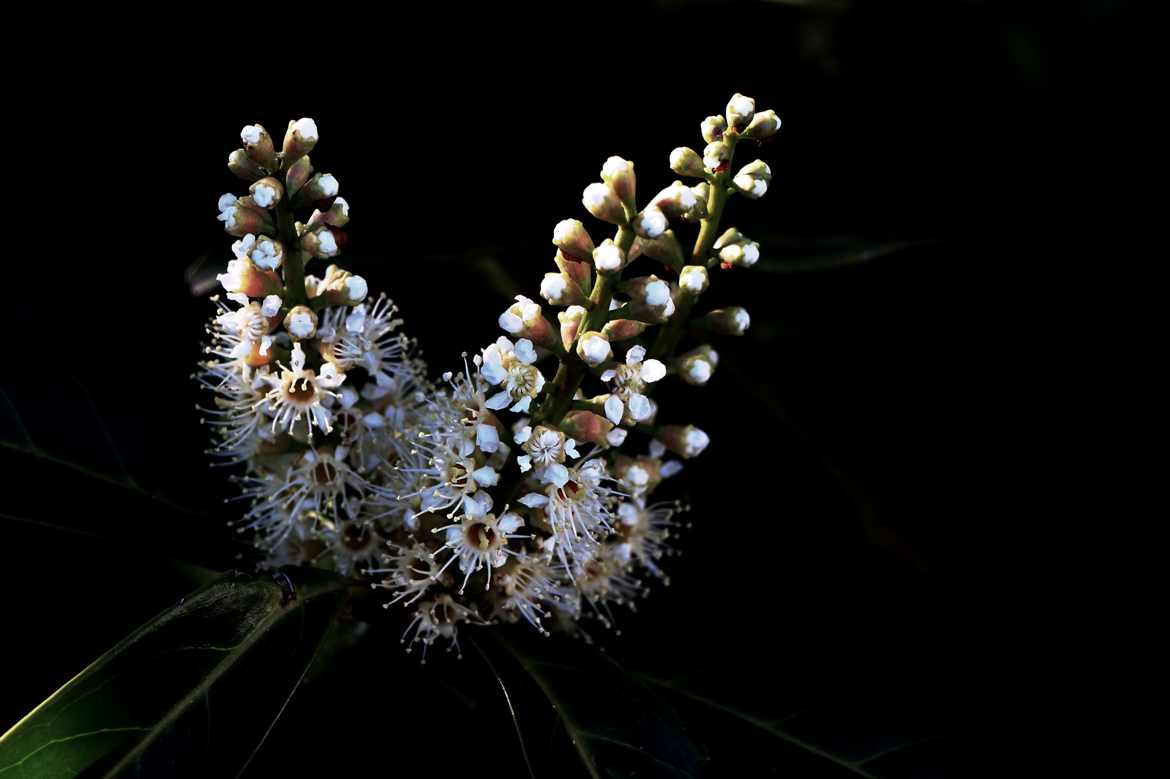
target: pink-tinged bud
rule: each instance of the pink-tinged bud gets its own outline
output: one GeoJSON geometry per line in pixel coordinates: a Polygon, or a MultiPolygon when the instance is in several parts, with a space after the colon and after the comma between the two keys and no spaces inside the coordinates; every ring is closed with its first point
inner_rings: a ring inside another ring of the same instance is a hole
{"type": "Polygon", "coordinates": [[[274,225],[267,212],[256,207],[251,199],[247,197],[228,202],[228,195],[220,198],[219,208],[221,212],[217,219],[224,222],[225,231],[236,237],[242,237],[250,233],[255,234],[274,232],[274,225]]]}
{"type": "Polygon", "coordinates": [[[717,141],[708,144],[704,150],[703,159],[703,163],[706,168],[714,172],[720,172],[726,168],[732,154],[730,144],[724,141],[717,141]]]}
{"type": "Polygon", "coordinates": [[[333,263],[327,267],[324,279],[320,279],[310,276],[306,276],[306,293],[311,299],[323,296],[327,305],[356,305],[362,302],[368,294],[368,285],[364,278],[353,275],[333,263]]]}
{"type": "Polygon", "coordinates": [[[248,156],[259,165],[269,170],[276,170],[275,155],[273,140],[264,127],[258,124],[252,124],[244,127],[241,131],[241,138],[248,156]]]}
{"type": "Polygon", "coordinates": [[[540,295],[552,305],[561,306],[584,303],[587,299],[576,283],[563,272],[557,273],[546,273],[540,287],[540,295]]]}
{"type": "Polygon", "coordinates": [[[607,436],[614,426],[610,421],[592,412],[581,410],[568,412],[561,423],[560,429],[567,435],[579,442],[591,443],[603,448],[609,447],[607,436]]]}
{"type": "Polygon", "coordinates": [[[685,426],[664,426],[659,432],[657,438],[672,451],[685,458],[692,458],[703,452],[709,444],[709,438],[706,433],[693,425],[685,426]]]}
{"type": "Polygon", "coordinates": [[[503,330],[516,338],[527,338],[535,344],[552,349],[557,345],[557,338],[549,321],[543,316],[541,306],[523,295],[518,295],[515,302],[499,316],[498,323],[503,330]]]}
{"type": "Polygon", "coordinates": [[[705,174],[703,160],[697,152],[688,147],[678,147],[670,153],[670,166],[672,171],[679,175],[698,178],[703,178],[705,174]]]}
{"type": "Polygon", "coordinates": [[[659,192],[653,200],[654,205],[659,208],[666,214],[673,217],[682,216],[696,207],[697,199],[694,190],[679,181],[675,181],[668,187],[659,192]]]}
{"type": "Polygon", "coordinates": [[[337,180],[332,174],[324,173],[317,173],[311,177],[297,194],[298,202],[309,203],[336,197],[339,190],[339,184],[337,180]]]}
{"type": "Polygon", "coordinates": [[[574,218],[560,221],[555,227],[552,242],[562,251],[571,258],[579,260],[588,260],[592,255],[595,245],[582,223],[574,218]]]}
{"type": "Polygon", "coordinates": [[[643,322],[630,319],[617,319],[607,322],[602,329],[602,333],[611,343],[630,339],[636,337],[646,330],[648,325],[643,322]]]}
{"type": "Polygon", "coordinates": [[[642,240],[642,250],[647,256],[675,269],[681,268],[685,261],[682,247],[672,230],[668,230],[654,240],[642,240]]]}
{"type": "Polygon", "coordinates": [[[228,158],[228,166],[230,171],[238,177],[247,181],[254,181],[264,176],[266,174],[257,163],[248,156],[247,152],[243,149],[237,149],[230,154],[228,158]]]}
{"type": "Polygon", "coordinates": [[[753,119],[755,108],[754,100],[737,92],[729,101],[726,107],[725,113],[728,125],[740,130],[745,129],[753,119]]]}
{"type": "Polygon", "coordinates": [[[743,135],[757,140],[761,140],[769,137],[775,134],[779,129],[781,125],[781,121],[773,109],[768,110],[755,114],[743,135]]]}
{"type": "Polygon", "coordinates": [[[633,227],[636,234],[648,239],[653,239],[659,237],[666,231],[668,224],[666,215],[659,207],[651,206],[636,215],[633,221],[633,227]]]}
{"type": "Polygon", "coordinates": [[[727,124],[725,120],[722,116],[708,116],[701,124],[701,132],[702,136],[707,143],[714,143],[722,140],[724,131],[726,130],[727,124]]]}
{"type": "Polygon", "coordinates": [[[675,303],[673,299],[673,291],[669,283],[652,275],[645,277],[631,279],[623,285],[624,292],[630,296],[629,307],[631,318],[650,323],[660,324],[668,320],[675,310],[675,303]]]}
{"type": "Polygon", "coordinates": [[[330,258],[340,254],[342,241],[339,240],[340,231],[335,232],[332,228],[325,226],[312,231],[306,231],[301,238],[302,247],[314,257],[330,258]]]}
{"type": "Polygon", "coordinates": [[[616,156],[611,156],[605,163],[601,171],[601,178],[611,189],[620,201],[631,211],[635,208],[635,194],[636,180],[633,163],[616,156]]]}
{"type": "Polygon", "coordinates": [[[683,267],[679,273],[679,286],[682,291],[692,296],[697,296],[707,289],[709,285],[709,279],[707,267],[699,265],[689,265],[683,267]]]}
{"type": "Polygon", "coordinates": [[[726,335],[743,335],[750,326],[750,317],[746,309],[739,307],[729,307],[714,310],[695,320],[695,325],[700,328],[708,329],[714,332],[726,335]]]}
{"type": "Polygon", "coordinates": [[[281,293],[283,289],[280,279],[275,273],[257,268],[247,257],[229,261],[226,272],[218,275],[217,279],[222,285],[231,300],[247,305],[249,298],[260,298],[281,293]]]}
{"type": "MultiPolygon", "coordinates": [[[[560,270],[580,289],[581,293],[587,296],[592,288],[592,265],[589,259],[578,261],[559,250],[554,260],[560,270]]],[[[590,257],[592,252],[591,248],[590,257]]]]}
{"type": "Polygon", "coordinates": [[[268,209],[274,206],[283,197],[284,187],[275,177],[267,176],[253,183],[249,189],[251,193],[253,202],[259,207],[268,209]]]}
{"type": "Polygon", "coordinates": [[[622,224],[625,220],[624,210],[619,199],[609,186],[603,183],[594,183],[585,188],[582,198],[582,202],[585,207],[594,217],[615,224],[622,224]]]}
{"type": "Polygon", "coordinates": [[[316,336],[318,321],[317,315],[309,307],[302,305],[297,305],[290,310],[284,320],[284,327],[293,338],[297,340],[311,339],[316,336]]]}
{"type": "Polygon", "coordinates": [[[596,367],[610,360],[613,355],[612,349],[608,340],[601,332],[589,331],[581,335],[577,342],[577,354],[589,367],[596,367]]]}
{"type": "Polygon", "coordinates": [[[343,227],[349,222],[349,206],[347,201],[341,197],[336,197],[328,211],[324,212],[324,221],[328,224],[335,227],[343,227]]]}
{"type": "Polygon", "coordinates": [[[290,121],[283,142],[283,150],[286,160],[296,160],[311,152],[318,140],[318,131],[314,120],[306,117],[295,121],[290,121]]]}
{"type": "Polygon", "coordinates": [[[626,253],[610,239],[606,239],[602,244],[594,250],[593,255],[594,265],[599,272],[618,272],[628,263],[626,253]]]}
{"type": "Polygon", "coordinates": [[[287,192],[290,197],[296,195],[300,189],[304,186],[312,174],[313,170],[309,157],[305,156],[297,160],[288,170],[285,177],[285,183],[287,192]]]}
{"type": "Polygon", "coordinates": [[[676,364],[677,373],[686,383],[701,387],[708,382],[718,364],[718,353],[708,345],[703,345],[692,350],[679,358],[676,364]]]}
{"type": "Polygon", "coordinates": [[[581,306],[569,306],[565,311],[557,313],[560,326],[561,343],[566,351],[570,349],[577,336],[579,329],[587,314],[587,310],[581,306]]]}

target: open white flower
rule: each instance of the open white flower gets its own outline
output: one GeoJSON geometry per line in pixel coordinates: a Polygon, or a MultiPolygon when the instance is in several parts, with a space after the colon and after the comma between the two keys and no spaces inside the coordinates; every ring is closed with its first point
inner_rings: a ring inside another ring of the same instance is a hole
{"type": "Polygon", "coordinates": [[[502,386],[501,390],[487,399],[486,406],[494,410],[500,410],[512,403],[511,410],[515,412],[526,412],[534,399],[546,383],[543,374],[532,364],[538,359],[532,343],[529,339],[520,339],[514,343],[502,335],[497,341],[484,350],[481,373],[491,386],[502,386]]]}
{"type": "Polygon", "coordinates": [[[323,363],[319,376],[314,370],[304,368],[306,357],[299,343],[294,343],[289,367],[283,366],[279,377],[273,376],[269,380],[273,386],[267,395],[267,402],[274,415],[272,425],[273,431],[282,430],[291,432],[302,416],[306,417],[307,435],[311,438],[314,425],[325,433],[332,433],[331,416],[323,401],[327,398],[340,399],[340,394],[333,391],[345,381],[345,373],[339,373],[332,363],[323,363]]]}

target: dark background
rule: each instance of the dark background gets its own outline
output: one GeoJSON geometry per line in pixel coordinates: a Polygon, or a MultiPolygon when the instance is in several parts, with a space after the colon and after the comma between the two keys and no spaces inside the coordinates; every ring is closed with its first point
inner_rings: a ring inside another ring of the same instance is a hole
{"type": "MultiPolygon", "coordinates": [[[[745,338],[715,344],[725,360],[706,391],[681,386],[662,392],[666,417],[703,426],[714,443],[663,491],[694,506],[671,580],[601,643],[619,661],[662,677],[689,677],[830,749],[860,756],[900,746],[870,767],[883,776],[962,775],[993,753],[1021,712],[999,696],[1000,670],[1019,649],[1009,581],[998,558],[1012,546],[1004,498],[1018,453],[1001,421],[1029,357],[1007,348],[1013,302],[1033,270],[1046,262],[1037,233],[1065,157],[1061,133],[1053,131],[1054,72],[1090,28],[1100,52],[1125,14],[1109,3],[804,3],[596,5],[502,21],[523,34],[455,34],[445,19],[404,18],[381,28],[323,13],[272,39],[240,32],[245,21],[225,19],[211,47],[152,35],[79,44],[77,68],[30,97],[41,121],[31,163],[46,186],[32,274],[11,285],[30,306],[17,323],[35,335],[10,340],[16,355],[48,360],[50,371],[12,370],[5,378],[5,440],[21,440],[12,407],[40,448],[189,507],[181,521],[152,501],[53,464],[3,450],[7,563],[0,573],[3,607],[19,640],[7,638],[0,725],[11,723],[135,626],[192,588],[192,569],[169,562],[232,565],[225,473],[207,469],[191,374],[211,305],[191,288],[227,262],[230,242],[215,219],[218,194],[244,189],[223,164],[244,123],[262,122],[279,138],[288,118],[314,116],[322,134],[313,163],[337,175],[353,214],[343,265],[392,295],[436,374],[497,337],[495,318],[515,293],[536,296],[542,272],[552,269],[551,227],[564,217],[588,219],[578,199],[610,153],[635,160],[644,197],[672,181],[666,155],[680,144],[702,149],[697,125],[740,90],[784,119],[778,138],[761,151],[776,177],[762,202],[733,201],[725,220],[761,242],[763,260],[755,270],[717,274],[704,305],[745,304],[754,320],[745,338]],[[65,516],[88,535],[45,528],[65,516]]],[[[486,674],[475,658],[417,669],[392,642],[368,642],[298,695],[253,767],[259,776],[289,768],[343,770],[390,761],[449,774],[471,768],[523,772],[510,723],[499,701],[460,702],[486,674]],[[373,700],[379,718],[357,714],[373,700]]],[[[754,741],[742,724],[702,720],[716,775],[834,775],[831,769],[754,741]]],[[[450,9],[468,31],[483,21],[450,9]]]]}

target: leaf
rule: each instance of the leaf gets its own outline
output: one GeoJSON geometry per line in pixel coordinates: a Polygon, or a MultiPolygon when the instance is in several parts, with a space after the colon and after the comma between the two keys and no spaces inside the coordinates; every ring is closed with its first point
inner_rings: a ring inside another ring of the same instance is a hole
{"type": "Polygon", "coordinates": [[[245,768],[300,683],[344,601],[346,582],[320,571],[297,571],[296,598],[286,602],[286,589],[269,578],[251,578],[233,571],[157,616],[81,672],[0,738],[0,778],[142,775],[234,776],[245,768]]]}
{"type": "Polygon", "coordinates": [[[504,639],[494,630],[492,635],[530,677],[555,711],[586,770],[591,777],[696,777],[703,774],[704,755],[693,742],[675,713],[646,685],[629,674],[615,661],[597,649],[564,637],[544,639],[523,633],[510,633],[504,639]]]}
{"type": "Polygon", "coordinates": [[[763,259],[758,262],[754,269],[769,273],[787,275],[844,268],[864,264],[902,251],[931,243],[930,241],[899,241],[858,248],[852,248],[803,256],[782,260],[763,259]]]}

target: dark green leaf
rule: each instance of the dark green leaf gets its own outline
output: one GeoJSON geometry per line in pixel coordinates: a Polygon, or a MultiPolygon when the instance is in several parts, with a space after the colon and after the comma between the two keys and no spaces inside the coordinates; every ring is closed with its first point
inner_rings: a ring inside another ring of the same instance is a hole
{"type": "Polygon", "coordinates": [[[287,600],[287,590],[270,578],[252,578],[234,572],[226,575],[157,616],[76,676],[0,738],[0,777],[71,777],[85,775],[235,776],[244,769],[300,683],[345,598],[345,582],[321,572],[299,571],[295,581],[296,599],[287,600]]]}

